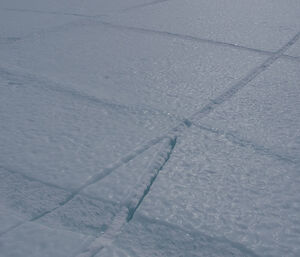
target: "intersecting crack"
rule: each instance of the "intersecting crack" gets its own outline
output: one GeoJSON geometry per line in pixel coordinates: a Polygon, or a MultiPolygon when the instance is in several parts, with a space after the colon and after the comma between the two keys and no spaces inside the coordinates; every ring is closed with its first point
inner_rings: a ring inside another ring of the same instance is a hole
{"type": "Polygon", "coordinates": [[[169,159],[174,147],[176,143],[176,139],[182,132],[190,127],[194,122],[194,120],[199,120],[209,114],[218,107],[233,97],[250,82],[267,69],[278,59],[283,56],[284,52],[299,40],[300,36],[300,32],[299,32],[270,57],[265,60],[262,64],[253,69],[244,77],[220,95],[216,97],[202,108],[194,113],[187,119],[186,119],[173,128],[170,132],[170,137],[173,138],[170,143],[171,149],[162,163],[159,169],[154,169],[154,175],[151,177],[150,182],[145,188],[143,193],[140,198],[138,198],[137,204],[132,206],[130,204],[128,208],[122,208],[119,214],[108,231],[103,236],[98,238],[92,243],[88,249],[76,257],[93,257],[99,252],[107,246],[112,244],[117,235],[121,233],[123,225],[131,221],[136,211],[149,191],[159,172],[164,166],[169,159]]]}
{"type": "Polygon", "coordinates": [[[169,160],[171,156],[176,144],[177,136],[173,134],[173,136],[166,138],[163,143],[160,150],[158,152],[150,162],[141,180],[136,187],[131,188],[131,191],[127,197],[126,196],[121,205],[119,213],[115,217],[112,223],[107,231],[101,236],[95,239],[91,244],[85,251],[78,255],[78,257],[90,257],[94,256],[103,249],[107,246],[111,245],[117,235],[121,233],[124,226],[131,221],[135,213],[149,192],[152,186],[159,174],[163,169],[169,160]]]}

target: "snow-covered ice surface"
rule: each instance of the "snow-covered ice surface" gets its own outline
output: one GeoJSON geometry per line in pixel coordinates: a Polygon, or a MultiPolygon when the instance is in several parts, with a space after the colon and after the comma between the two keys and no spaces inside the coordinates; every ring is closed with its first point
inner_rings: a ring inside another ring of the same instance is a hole
{"type": "Polygon", "coordinates": [[[38,35],[20,42],[15,46],[6,45],[0,49],[0,59],[10,65],[18,65],[34,74],[41,74],[51,78],[69,90],[75,90],[87,95],[121,104],[147,107],[165,114],[171,113],[179,117],[189,115],[222,92],[234,82],[263,61],[264,57],[256,53],[241,52],[235,49],[229,49],[208,44],[199,45],[199,43],[187,41],[180,39],[170,39],[160,35],[153,35],[134,30],[128,30],[118,26],[111,26],[97,20],[87,20],[75,25],[67,26],[42,36],[38,35]]]}
{"type": "Polygon", "coordinates": [[[256,48],[260,50],[275,51],[299,30],[300,23],[299,14],[299,0],[289,0],[285,1],[279,0],[272,1],[268,0],[232,0],[228,1],[216,0],[205,1],[201,0],[171,0],[164,4],[153,5],[138,11],[133,10],[125,13],[107,18],[106,20],[117,22],[124,25],[141,27],[151,30],[165,31],[166,33],[183,35],[209,40],[214,44],[219,41],[251,48],[256,48]]]}
{"type": "Polygon", "coordinates": [[[272,69],[266,71],[248,84],[247,88],[238,93],[232,101],[223,104],[222,108],[216,110],[206,117],[195,123],[199,124],[209,128],[217,128],[229,133],[234,137],[241,138],[251,143],[255,147],[262,147],[277,155],[292,162],[300,162],[300,106],[300,67],[298,63],[294,63],[289,60],[278,60],[272,65],[272,69]]]}
{"type": "MultiPolygon", "coordinates": [[[[186,256],[200,255],[221,256],[219,250],[224,251],[224,256],[230,256],[231,251],[236,252],[236,256],[244,256],[243,251],[248,249],[245,255],[251,252],[263,256],[296,256],[299,251],[299,211],[300,177],[296,165],[279,160],[275,157],[259,153],[251,148],[232,141],[222,134],[218,134],[195,127],[192,127],[177,139],[177,144],[170,159],[152,187],[151,191],[140,207],[134,226],[129,225],[127,229],[129,236],[125,233],[116,240],[115,245],[135,252],[135,246],[131,241],[137,241],[147,233],[153,234],[152,238],[157,244],[165,238],[175,243],[178,239],[174,234],[179,233],[178,237],[182,233],[188,243],[194,245],[196,249],[190,246],[186,250],[183,243],[178,242],[178,249],[174,248],[173,244],[164,246],[166,251],[178,251],[182,253],[171,254],[180,257],[187,250],[186,256]],[[162,226],[172,231],[168,239],[164,230],[160,231],[157,227],[152,228],[149,222],[155,224],[156,220],[163,221],[162,226]],[[200,252],[203,243],[204,253],[200,252]],[[178,226],[181,232],[175,231],[178,226]],[[212,252],[215,246],[217,252],[212,252]],[[133,237],[136,232],[138,238],[133,237]],[[142,221],[146,218],[145,225],[142,221]],[[211,253],[207,252],[207,247],[211,253]]],[[[140,241],[138,250],[139,255],[150,246],[144,245],[140,241]]],[[[163,251],[156,256],[162,256],[169,255],[163,251]]],[[[150,256],[153,254],[147,250],[145,256],[150,256]]]]}
{"type": "Polygon", "coordinates": [[[287,52],[287,54],[291,55],[292,56],[297,57],[298,61],[300,61],[300,45],[299,41],[293,45],[287,52]]]}
{"type": "Polygon", "coordinates": [[[0,7],[0,257],[48,257],[175,256],[300,256],[300,4],[299,0],[211,1],[189,0],[54,0],[2,0],[0,7]]]}
{"type": "Polygon", "coordinates": [[[111,1],[103,0],[75,0],[71,1],[67,0],[54,0],[50,1],[46,0],[27,0],[26,2],[19,0],[2,0],[2,7],[4,10],[20,12],[45,13],[68,15],[87,16],[92,16],[107,15],[111,13],[117,12],[118,13],[127,10],[135,9],[141,7],[145,6],[150,5],[157,2],[162,2],[165,0],[109,0],[111,1]]]}

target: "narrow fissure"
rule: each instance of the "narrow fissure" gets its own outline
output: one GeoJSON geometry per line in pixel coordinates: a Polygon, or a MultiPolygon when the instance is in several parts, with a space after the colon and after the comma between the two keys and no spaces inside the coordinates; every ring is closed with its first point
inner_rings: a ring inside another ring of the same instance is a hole
{"type": "Polygon", "coordinates": [[[136,206],[134,207],[128,207],[128,211],[127,222],[130,222],[132,219],[135,213],[147,195],[149,193],[152,186],[160,172],[164,167],[170,158],[174,149],[176,145],[177,139],[177,137],[172,138],[174,139],[170,139],[170,150],[167,154],[167,156],[162,165],[157,169],[156,170],[154,174],[151,178],[149,183],[143,193],[136,206]]]}

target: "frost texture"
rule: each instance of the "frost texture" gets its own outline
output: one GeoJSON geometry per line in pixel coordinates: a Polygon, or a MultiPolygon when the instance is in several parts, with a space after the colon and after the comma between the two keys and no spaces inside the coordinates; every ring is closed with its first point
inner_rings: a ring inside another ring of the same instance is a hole
{"type": "Polygon", "coordinates": [[[0,11],[0,257],[37,257],[164,256],[282,256],[293,257],[300,256],[300,176],[300,100],[299,83],[300,5],[298,0],[233,0],[229,1],[169,0],[52,0],[2,0],[0,11]]]}

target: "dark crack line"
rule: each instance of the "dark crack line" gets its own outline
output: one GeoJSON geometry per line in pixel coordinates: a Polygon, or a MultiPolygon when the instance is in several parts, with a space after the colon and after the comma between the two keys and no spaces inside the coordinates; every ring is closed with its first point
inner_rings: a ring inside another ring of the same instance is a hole
{"type": "MultiPolygon", "coordinates": [[[[48,210],[30,219],[26,219],[16,223],[15,225],[11,226],[5,230],[1,232],[0,233],[0,237],[1,237],[10,232],[29,222],[33,222],[34,223],[39,219],[49,214],[58,209],[61,205],[59,204],[58,206],[50,210],[48,210]]],[[[107,203],[108,203],[115,206],[119,205],[119,203],[113,201],[92,196],[88,195],[89,194],[80,193],[80,195],[81,195],[87,199],[95,200],[100,202],[107,203]]],[[[94,236],[93,234],[84,233],[80,233],[80,234],[84,235],[83,234],[87,235],[94,236]]],[[[47,224],[41,224],[44,226],[53,229],[53,227],[49,226],[45,225],[47,224]]],[[[70,230],[76,233],[78,233],[78,231],[70,230]]]]}
{"type": "Polygon", "coordinates": [[[62,84],[55,81],[51,81],[50,79],[46,78],[39,77],[33,74],[28,73],[24,74],[16,74],[16,72],[8,70],[0,65],[0,77],[10,80],[19,82],[23,84],[29,84],[29,86],[39,89],[48,90],[68,96],[78,100],[88,102],[86,103],[101,105],[120,112],[120,113],[125,111],[132,114],[147,113],[154,115],[161,115],[178,121],[182,119],[182,118],[174,114],[172,114],[150,106],[140,105],[127,105],[96,97],[85,93],[80,91],[73,88],[68,88],[62,84]]]}
{"type": "MultiPolygon", "coordinates": [[[[97,18],[102,16],[106,16],[108,14],[103,14],[90,15],[86,14],[69,12],[51,11],[38,10],[34,9],[18,8],[5,8],[5,7],[0,9],[0,11],[21,12],[30,13],[47,14],[54,15],[73,16],[80,17],[93,18],[97,18]]],[[[154,0],[154,1],[146,3],[139,4],[125,8],[121,10],[110,12],[111,13],[119,13],[126,12],[132,10],[139,9],[145,7],[154,5],[169,1],[172,1],[170,0],[154,0]]]]}
{"type": "MultiPolygon", "coordinates": [[[[300,31],[290,40],[274,54],[265,61],[260,65],[251,71],[243,78],[222,94],[215,98],[201,109],[190,116],[190,118],[182,122],[172,129],[170,133],[172,133],[176,135],[180,134],[194,123],[193,119],[197,118],[198,120],[209,114],[220,105],[229,100],[235,95],[251,81],[268,68],[278,59],[282,56],[285,51],[294,44],[295,44],[300,37],[300,31]]],[[[143,195],[136,206],[136,208],[128,209],[127,223],[131,221],[136,211],[146,196],[149,192],[159,172],[151,179],[150,183],[145,190],[143,195]]],[[[92,253],[98,252],[104,248],[100,240],[100,247],[96,247],[98,242],[96,242],[96,246],[93,246],[92,253]]],[[[91,257],[91,252],[88,251],[79,256],[87,256],[91,257]]],[[[162,169],[167,162],[165,162],[160,169],[162,169]]]]}
{"type": "MultiPolygon", "coordinates": [[[[244,87],[251,81],[273,64],[276,60],[283,56],[284,52],[294,44],[298,40],[300,36],[300,31],[287,43],[264,62],[259,66],[253,70],[229,89],[219,96],[214,99],[200,110],[191,115],[189,119],[191,123],[194,118],[200,119],[210,113],[218,106],[229,100],[238,92],[244,87]]],[[[103,170],[104,171],[98,174],[88,181],[82,186],[76,190],[64,201],[57,207],[38,216],[32,219],[34,221],[50,213],[63,206],[73,199],[77,195],[85,188],[90,185],[95,183],[102,179],[111,173],[111,172],[137,156],[138,154],[124,157],[121,162],[117,163],[111,167],[103,170]]],[[[103,24],[112,27],[122,28],[127,29],[155,34],[169,35],[173,37],[179,35],[173,33],[157,31],[150,30],[138,28],[135,28],[117,25],[113,25],[105,22],[100,22],[103,24]]],[[[144,192],[143,196],[140,200],[136,208],[133,212],[132,216],[128,216],[128,221],[131,220],[135,212],[142,202],[145,197],[149,192],[158,174],[152,178],[150,184],[144,192]]],[[[188,128],[187,123],[182,122],[172,130],[175,131],[180,131],[179,127],[183,126],[183,129],[188,128]]],[[[142,146],[142,150],[138,151],[140,155],[140,153],[146,150],[154,144],[146,146],[142,146]]],[[[210,40],[204,40],[208,43],[215,44],[215,42],[210,40]]],[[[189,36],[184,36],[185,39],[193,39],[189,36]]],[[[225,43],[227,46],[233,46],[230,44],[225,43]]],[[[259,52],[262,50],[253,50],[259,52]]]]}
{"type": "Polygon", "coordinates": [[[282,58],[287,59],[293,61],[300,62],[300,57],[296,56],[289,55],[285,54],[284,54],[283,53],[282,58]]]}
{"type": "MultiPolygon", "coordinates": [[[[51,188],[58,189],[70,193],[68,194],[72,194],[73,190],[69,188],[65,188],[58,185],[35,178],[27,175],[22,172],[16,170],[6,166],[4,166],[0,164],[0,169],[1,169],[10,174],[19,176],[24,180],[26,180],[30,182],[35,182],[39,183],[44,186],[51,188]]],[[[91,195],[87,193],[81,192],[80,193],[80,194],[88,199],[90,199],[99,201],[112,204],[113,205],[117,205],[118,203],[107,199],[91,195]]]]}
{"type": "Polygon", "coordinates": [[[146,3],[138,4],[137,5],[125,8],[122,10],[121,11],[121,12],[125,12],[137,9],[143,8],[149,6],[151,6],[159,4],[166,2],[172,1],[170,0],[154,0],[154,1],[146,3]]]}
{"type": "Polygon", "coordinates": [[[300,32],[299,32],[273,55],[267,59],[260,65],[249,72],[246,76],[241,79],[227,90],[217,97],[213,99],[200,110],[191,115],[189,119],[192,123],[194,119],[200,119],[207,115],[213,111],[219,106],[225,102],[229,100],[239,92],[243,88],[250,82],[255,79],[255,78],[266,70],[277,60],[282,56],[284,52],[294,44],[295,44],[300,37],[300,32]]]}
{"type": "Polygon", "coordinates": [[[58,185],[48,182],[46,182],[37,178],[32,177],[27,175],[22,172],[18,171],[17,170],[10,167],[4,166],[0,164],[0,169],[2,169],[11,174],[20,176],[24,179],[29,181],[30,182],[37,182],[44,185],[48,187],[59,189],[65,191],[70,191],[70,189],[67,189],[58,185]]]}
{"type": "Polygon", "coordinates": [[[50,210],[48,210],[41,214],[31,219],[30,221],[36,221],[49,214],[64,206],[68,203],[78,195],[86,188],[89,186],[98,182],[110,174],[115,170],[124,165],[138,156],[154,145],[158,143],[166,137],[164,136],[153,139],[146,144],[141,146],[131,153],[124,157],[120,159],[120,160],[109,167],[105,168],[100,172],[96,174],[93,176],[81,186],[75,190],[63,201],[59,203],[59,205],[54,208],[50,210]]]}
{"type": "Polygon", "coordinates": [[[182,226],[170,223],[169,222],[157,219],[153,219],[142,214],[138,213],[136,217],[139,221],[150,225],[155,224],[153,225],[158,225],[161,227],[165,227],[172,230],[179,231],[186,235],[190,235],[195,238],[205,239],[203,240],[207,242],[225,243],[231,246],[236,249],[240,250],[250,256],[255,257],[259,257],[259,255],[257,254],[252,250],[248,248],[244,245],[240,243],[231,240],[224,237],[211,236],[204,233],[198,230],[191,228],[183,228],[182,226]]]}
{"type": "MultiPolygon", "coordinates": [[[[107,176],[112,172],[135,158],[153,146],[163,140],[167,136],[163,135],[165,136],[158,137],[148,141],[147,143],[138,147],[133,151],[119,160],[119,161],[102,170],[102,171],[96,174],[90,179],[80,187],[70,192],[70,194],[65,200],[60,202],[57,206],[49,210],[47,210],[40,214],[30,219],[17,224],[17,225],[12,227],[5,231],[5,233],[1,233],[0,236],[2,236],[7,233],[11,231],[28,222],[34,222],[40,219],[49,214],[50,214],[59,209],[67,204],[78,195],[86,188],[91,185],[96,183],[101,180],[107,176]]],[[[21,175],[25,178],[31,179],[31,177],[24,175],[1,166],[5,170],[12,173],[21,175]]],[[[53,184],[45,183],[37,179],[32,179],[46,185],[50,187],[53,184]]],[[[56,184],[52,186],[57,188],[56,184]]],[[[67,190],[63,189],[66,191],[71,191],[67,190]]]]}
{"type": "MultiPolygon", "coordinates": [[[[29,38],[32,36],[40,34],[53,33],[65,30],[71,27],[77,28],[83,26],[95,25],[96,24],[101,25],[120,30],[125,30],[148,34],[154,34],[166,37],[182,39],[182,40],[208,44],[235,49],[256,53],[269,56],[275,54],[276,52],[266,50],[258,49],[236,44],[234,43],[224,42],[216,40],[189,35],[182,34],[165,31],[156,30],[138,27],[135,27],[111,23],[98,19],[106,15],[84,15],[73,13],[66,13],[52,12],[33,10],[25,9],[3,8],[8,11],[27,12],[32,12],[53,14],[70,15],[77,16],[90,19],[86,21],[82,20],[77,20],[64,24],[54,27],[52,27],[28,34],[27,36],[14,38],[5,38],[0,40],[0,44],[12,44],[29,38]]],[[[282,58],[288,59],[292,61],[300,62],[300,57],[282,54],[282,58]]],[[[158,2],[167,1],[171,1],[169,0],[163,0],[158,2]]]]}
{"type": "Polygon", "coordinates": [[[98,20],[99,24],[101,25],[101,24],[111,28],[122,30],[125,30],[137,32],[145,34],[150,34],[163,36],[169,38],[174,38],[181,39],[186,41],[190,41],[194,42],[203,43],[225,47],[253,52],[265,55],[272,55],[277,52],[275,52],[264,50],[249,47],[236,44],[232,43],[224,42],[206,38],[203,38],[195,36],[189,35],[170,32],[166,31],[156,30],[139,27],[128,26],[124,25],[116,24],[104,21],[98,20]]]}
{"type": "Polygon", "coordinates": [[[180,123],[176,126],[168,133],[164,136],[154,139],[148,146],[147,144],[141,147],[141,149],[136,150],[135,153],[124,157],[121,161],[116,163],[112,167],[104,169],[101,173],[95,175],[92,179],[88,181],[82,186],[76,190],[63,202],[57,207],[45,213],[34,219],[36,220],[50,213],[63,206],[73,199],[77,195],[85,188],[90,185],[95,183],[102,179],[108,175],[114,170],[126,163],[130,161],[130,160],[160,141],[172,132],[179,133],[189,127],[193,123],[193,119],[197,118],[198,120],[212,112],[217,107],[230,99],[239,91],[244,87],[251,81],[273,64],[276,60],[280,58],[287,49],[297,42],[300,37],[300,31],[289,41],[272,56],[269,58],[259,66],[246,75],[246,76],[222,94],[214,99],[200,110],[191,115],[190,118],[180,123]]]}
{"type": "Polygon", "coordinates": [[[127,222],[130,222],[134,216],[135,213],[139,207],[142,203],[144,199],[148,194],[150,191],[153,184],[158,176],[169,160],[171,156],[176,145],[177,139],[177,137],[173,137],[175,138],[170,139],[170,150],[169,150],[165,159],[161,166],[154,170],[154,173],[150,179],[149,183],[145,189],[142,195],[138,201],[138,202],[135,207],[128,206],[128,211],[127,222]]]}
{"type": "Polygon", "coordinates": [[[27,222],[28,221],[22,221],[20,222],[19,222],[5,230],[1,232],[0,233],[0,237],[1,237],[13,230],[14,230],[27,222]]]}
{"type": "Polygon", "coordinates": [[[47,14],[54,15],[72,16],[90,18],[96,18],[102,16],[104,16],[104,14],[93,15],[89,15],[77,13],[62,12],[56,11],[47,11],[31,9],[19,8],[1,8],[0,10],[8,11],[13,12],[31,13],[47,14]]]}
{"type": "Polygon", "coordinates": [[[240,137],[230,132],[225,131],[221,129],[217,129],[213,128],[203,125],[195,123],[192,125],[202,130],[207,131],[216,135],[221,135],[225,136],[226,139],[232,143],[241,147],[244,147],[251,148],[255,151],[266,156],[268,156],[276,160],[284,161],[285,162],[291,164],[299,164],[299,160],[296,159],[290,156],[285,156],[274,152],[270,149],[262,145],[259,145],[249,140],[240,137]]]}
{"type": "Polygon", "coordinates": [[[24,35],[20,37],[15,37],[15,40],[11,40],[0,42],[1,44],[6,45],[18,44],[20,42],[27,40],[29,40],[35,37],[40,37],[46,34],[67,31],[73,28],[83,27],[88,25],[87,20],[93,20],[93,19],[86,17],[85,18],[81,17],[81,18],[64,23],[63,24],[47,28],[42,28],[24,35]]]}
{"type": "MultiPolygon", "coordinates": [[[[252,52],[268,56],[272,56],[278,52],[278,51],[275,52],[266,50],[258,49],[232,43],[214,40],[213,39],[203,38],[195,36],[164,31],[149,29],[146,28],[129,26],[117,24],[112,23],[101,20],[94,21],[99,21],[99,25],[103,25],[113,29],[133,31],[134,32],[146,34],[150,34],[159,35],[168,38],[174,38],[181,39],[185,41],[188,41],[200,43],[204,43],[217,46],[252,52]]],[[[299,62],[300,58],[288,55],[283,54],[282,57],[290,60],[299,62]]]]}
{"type": "Polygon", "coordinates": [[[113,242],[115,237],[121,233],[124,226],[130,222],[134,215],[137,210],[149,192],[160,172],[165,166],[169,160],[171,156],[176,144],[177,137],[176,135],[166,138],[166,142],[162,146],[160,150],[154,157],[151,161],[142,179],[141,186],[133,189],[129,196],[129,200],[128,204],[126,199],[128,196],[124,198],[120,206],[120,209],[118,213],[115,217],[108,230],[101,236],[95,239],[87,249],[77,256],[80,257],[91,257],[98,253],[108,245],[109,245],[113,242]]]}

